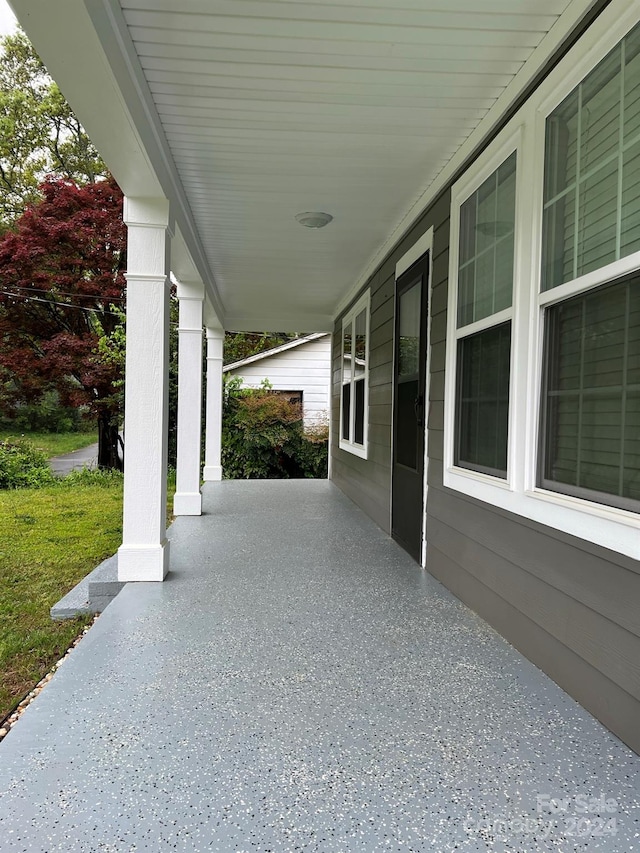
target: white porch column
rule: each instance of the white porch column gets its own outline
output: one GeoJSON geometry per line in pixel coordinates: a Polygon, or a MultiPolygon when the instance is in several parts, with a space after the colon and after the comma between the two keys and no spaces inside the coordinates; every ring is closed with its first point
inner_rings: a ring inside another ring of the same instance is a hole
{"type": "Polygon", "coordinates": [[[206,416],[205,463],[202,477],[206,481],[218,481],[222,479],[221,455],[222,412],[222,376],[224,331],[207,327],[206,331],[207,345],[207,371],[206,416]]]}
{"type": "Polygon", "coordinates": [[[118,552],[118,576],[120,581],[162,581],[168,571],[169,549],[166,533],[169,331],[169,281],[171,232],[168,200],[155,198],[124,198],[124,220],[128,226],[127,273],[127,334],[125,404],[125,461],[123,542],[118,552]]]}
{"type": "Polygon", "coordinates": [[[178,400],[176,490],[173,507],[175,515],[201,515],[202,504],[200,484],[202,400],[202,343],[204,288],[202,282],[179,282],[177,289],[179,305],[178,356],[178,400]]]}

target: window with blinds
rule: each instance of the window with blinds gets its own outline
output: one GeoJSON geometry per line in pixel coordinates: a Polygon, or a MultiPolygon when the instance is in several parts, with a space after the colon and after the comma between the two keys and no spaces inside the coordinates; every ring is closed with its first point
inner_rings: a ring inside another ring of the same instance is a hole
{"type": "Polygon", "coordinates": [[[517,154],[515,150],[460,206],[460,223],[458,269],[456,390],[454,465],[505,479],[507,474],[511,332],[510,312],[513,292],[517,154]]]}
{"type": "Polygon", "coordinates": [[[546,127],[542,270],[542,291],[548,290],[640,250],[640,26],[638,24],[596,67],[547,118],[546,127]]]}
{"type": "Polygon", "coordinates": [[[556,287],[602,269],[602,275],[588,289],[556,303],[548,299],[544,310],[545,348],[538,482],[542,487],[618,507],[637,510],[640,499],[640,274],[609,283],[605,266],[640,250],[640,25],[635,26],[546,119],[541,292],[551,294],[556,287]]]}
{"type": "Polygon", "coordinates": [[[640,530],[640,4],[614,0],[589,28],[588,41],[577,40],[451,187],[442,485],[488,504],[637,559],[640,530]]]}
{"type": "Polygon", "coordinates": [[[627,280],[595,289],[546,309],[545,386],[543,394],[544,424],[542,486],[628,509],[640,500],[640,275],[636,274],[627,280]]]}

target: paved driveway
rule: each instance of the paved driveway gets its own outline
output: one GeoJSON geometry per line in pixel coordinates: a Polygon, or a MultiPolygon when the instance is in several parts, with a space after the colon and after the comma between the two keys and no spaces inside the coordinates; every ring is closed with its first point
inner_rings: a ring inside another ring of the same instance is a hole
{"type": "Polygon", "coordinates": [[[640,759],[425,572],[326,480],[210,483],[205,490],[205,517],[178,519],[171,529],[172,571],[164,584],[128,584],[0,745],[0,850],[9,851],[153,851],[372,853],[379,851],[518,851],[620,851],[639,850],[640,759]]]}
{"type": "Polygon", "coordinates": [[[56,474],[63,476],[73,471],[86,467],[96,467],[98,460],[98,444],[96,443],[83,448],[79,449],[70,453],[54,457],[49,460],[49,465],[56,474]]]}

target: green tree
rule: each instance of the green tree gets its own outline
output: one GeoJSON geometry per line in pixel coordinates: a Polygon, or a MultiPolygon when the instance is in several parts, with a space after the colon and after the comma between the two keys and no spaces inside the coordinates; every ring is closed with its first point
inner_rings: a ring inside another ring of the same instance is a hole
{"type": "Polygon", "coordinates": [[[30,207],[0,239],[0,366],[14,377],[14,394],[16,401],[33,402],[54,386],[63,405],[85,407],[97,420],[99,439],[98,461],[101,467],[119,466],[118,427],[121,408],[117,383],[121,379],[122,313],[111,307],[124,303],[126,256],[126,228],[122,220],[122,193],[113,179],[79,187],[70,181],[49,179],[42,186],[43,199],[30,207]]]}
{"type": "Polygon", "coordinates": [[[299,333],[292,333],[276,332],[272,333],[250,332],[235,332],[231,331],[225,333],[223,356],[224,364],[230,364],[235,362],[278,346],[299,337],[299,333]]]}
{"type": "Polygon", "coordinates": [[[100,443],[100,465],[118,466],[118,427],[121,387],[111,384],[121,376],[115,351],[124,341],[124,317],[121,309],[111,307],[123,304],[126,231],[121,218],[121,193],[88,137],[25,34],[20,31],[0,40],[0,328],[4,342],[0,354],[0,406],[8,418],[31,407],[35,412],[48,395],[54,393],[62,406],[79,407],[97,417],[100,443]]]}
{"type": "Polygon", "coordinates": [[[56,175],[80,185],[91,183],[106,175],[105,165],[26,36],[20,31],[1,40],[0,67],[0,229],[5,230],[12,225],[28,206],[41,198],[40,186],[47,175],[56,175]]]}

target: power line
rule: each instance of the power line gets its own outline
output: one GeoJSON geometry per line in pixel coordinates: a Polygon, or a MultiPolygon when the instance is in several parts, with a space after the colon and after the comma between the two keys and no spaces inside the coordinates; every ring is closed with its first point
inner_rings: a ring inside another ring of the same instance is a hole
{"type": "MultiPolygon", "coordinates": [[[[55,291],[28,286],[11,285],[14,290],[44,293],[55,293],[56,296],[62,296],[77,297],[91,299],[98,299],[97,295],[77,293],[73,293],[61,291],[55,291]]],[[[125,302],[127,297],[120,296],[114,296],[107,301],[112,302],[125,302]]]]}
{"type": "Polygon", "coordinates": [[[18,299],[28,302],[37,302],[49,305],[53,305],[83,311],[87,313],[91,313],[114,316],[120,316],[115,312],[96,308],[92,308],[85,306],[75,305],[71,303],[60,302],[33,296],[26,296],[22,294],[0,289],[0,293],[18,299]]]}
{"type": "MultiPolygon", "coordinates": [[[[121,315],[111,311],[98,309],[50,300],[37,297],[25,296],[21,294],[8,291],[0,287],[0,293],[8,296],[28,302],[38,302],[50,305],[54,305],[82,311],[86,313],[94,313],[118,317],[121,315]]],[[[178,327],[179,323],[170,321],[170,326],[178,327]]]]}

